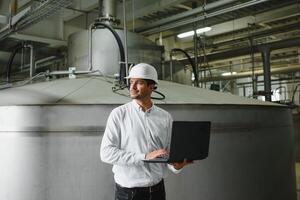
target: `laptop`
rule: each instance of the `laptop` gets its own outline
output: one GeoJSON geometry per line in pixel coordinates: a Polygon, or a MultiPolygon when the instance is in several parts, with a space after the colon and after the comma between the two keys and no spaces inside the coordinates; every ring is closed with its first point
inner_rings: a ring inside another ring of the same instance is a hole
{"type": "Polygon", "coordinates": [[[148,160],[144,160],[144,162],[151,163],[166,163],[183,162],[184,159],[187,159],[189,161],[200,160],[204,159],[208,156],[209,148],[210,134],[211,122],[207,121],[174,121],[172,127],[172,134],[171,139],[170,152],[168,157],[159,157],[154,159],[148,160]]]}

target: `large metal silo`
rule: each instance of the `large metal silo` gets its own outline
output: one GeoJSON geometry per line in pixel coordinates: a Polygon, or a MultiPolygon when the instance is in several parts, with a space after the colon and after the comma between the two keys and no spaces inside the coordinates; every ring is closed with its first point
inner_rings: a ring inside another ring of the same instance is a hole
{"type": "MultiPolygon", "coordinates": [[[[113,108],[131,100],[126,97],[112,92],[110,83],[106,82],[104,78],[91,77],[69,80],[65,79],[34,84],[0,91],[0,159],[1,163],[0,184],[0,199],[7,200],[39,200],[43,199],[52,200],[79,200],[83,199],[96,200],[104,200],[113,199],[113,178],[110,165],[102,163],[99,158],[99,148],[108,115],[113,108]]],[[[199,120],[212,121],[212,132],[210,144],[209,157],[203,161],[198,161],[184,169],[179,175],[170,174],[166,180],[167,200],[196,200],[200,199],[213,200],[219,199],[226,200],[242,200],[264,199],[281,200],[285,199],[296,200],[292,121],[290,110],[286,107],[271,103],[258,101],[216,92],[168,82],[159,81],[159,91],[166,95],[166,100],[154,102],[170,112],[175,120],[199,120]]],[[[128,91],[118,91],[124,94],[128,91]]]]}
{"type": "MultiPolygon", "coordinates": [[[[119,66],[120,58],[118,46],[116,40],[108,29],[94,29],[92,35],[92,60],[93,70],[99,70],[105,75],[113,75],[119,73],[119,66]]],[[[149,40],[135,33],[129,32],[127,33],[128,53],[128,63],[138,63],[143,62],[150,63],[157,67],[157,70],[161,69],[162,47],[158,46],[149,40]]],[[[88,37],[88,29],[83,31],[74,33],[68,37],[68,65],[76,68],[76,70],[89,70],[88,55],[89,42],[88,37]]],[[[124,31],[120,29],[115,29],[115,30],[121,39],[124,45],[124,31]]]]}

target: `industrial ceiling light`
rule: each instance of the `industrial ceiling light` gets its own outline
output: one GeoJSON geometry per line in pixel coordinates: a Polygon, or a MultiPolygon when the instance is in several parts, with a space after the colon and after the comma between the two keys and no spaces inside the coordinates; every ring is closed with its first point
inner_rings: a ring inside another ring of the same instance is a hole
{"type": "Polygon", "coordinates": [[[237,74],[237,72],[225,72],[220,75],[224,76],[228,76],[237,74]]]}
{"type": "MultiPolygon", "coordinates": [[[[194,31],[187,31],[189,32],[182,33],[177,35],[178,38],[184,38],[189,37],[194,35],[194,31]]],[[[198,29],[197,28],[196,33],[199,34],[210,31],[212,28],[210,27],[206,27],[198,29]]]]}

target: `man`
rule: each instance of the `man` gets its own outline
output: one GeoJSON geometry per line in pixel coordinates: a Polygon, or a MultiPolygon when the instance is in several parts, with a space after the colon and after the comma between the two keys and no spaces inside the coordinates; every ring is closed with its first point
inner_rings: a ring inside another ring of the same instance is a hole
{"type": "Polygon", "coordinates": [[[171,115],[166,111],[154,105],[151,99],[151,94],[156,88],[158,82],[157,73],[154,67],[148,64],[141,63],[134,66],[131,70],[128,77],[130,84],[130,97],[134,100],[116,108],[112,111],[108,119],[107,124],[101,144],[100,155],[102,161],[113,165],[113,171],[116,184],[115,200],[142,200],[146,199],[157,200],[165,200],[165,191],[163,179],[166,175],[166,171],[168,168],[177,174],[188,162],[167,164],[161,163],[145,163],[143,159],[151,159],[167,155],[170,143],[172,120],[171,115]]]}

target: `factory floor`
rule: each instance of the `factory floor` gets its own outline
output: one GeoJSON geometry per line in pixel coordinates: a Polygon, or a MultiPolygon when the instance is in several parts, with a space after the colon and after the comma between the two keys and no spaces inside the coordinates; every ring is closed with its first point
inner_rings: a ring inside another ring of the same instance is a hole
{"type": "Polygon", "coordinates": [[[300,162],[297,162],[296,165],[296,176],[297,190],[297,200],[300,200],[300,162]]]}

